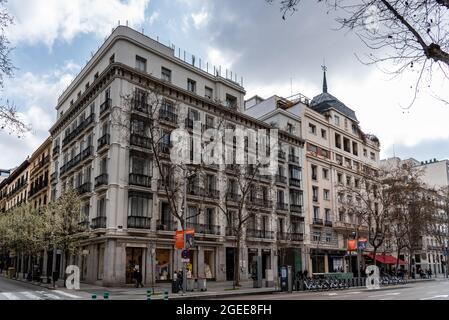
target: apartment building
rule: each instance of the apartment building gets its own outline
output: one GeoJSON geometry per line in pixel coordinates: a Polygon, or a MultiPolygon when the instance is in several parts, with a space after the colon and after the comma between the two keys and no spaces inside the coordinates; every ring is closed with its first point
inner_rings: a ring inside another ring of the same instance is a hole
{"type": "Polygon", "coordinates": [[[288,98],[272,97],[266,100],[256,97],[247,100],[245,113],[268,123],[277,124],[289,131],[302,136],[306,142],[304,161],[304,192],[306,235],[304,244],[305,268],[315,273],[331,272],[342,269],[348,271],[357,270],[356,258],[352,259],[347,250],[347,240],[354,236],[355,225],[359,226],[359,237],[366,237],[368,230],[356,218],[343,212],[341,203],[345,195],[339,193],[339,184],[358,184],[358,176],[365,167],[375,169],[379,167],[379,141],[375,136],[364,134],[360,128],[359,122],[354,111],[327,92],[326,72],[324,72],[323,87],[323,92],[311,100],[299,94],[288,98]]]}
{"type": "MultiPolygon", "coordinates": [[[[175,56],[175,48],[166,46],[128,27],[120,26],[115,29],[80,73],[58,99],[57,120],[50,130],[53,142],[52,151],[51,199],[55,199],[68,188],[75,188],[84,201],[82,223],[89,224],[91,232],[84,241],[81,254],[72,260],[81,267],[81,277],[83,281],[109,286],[131,284],[133,268],[138,265],[142,271],[144,283],[170,280],[175,270],[182,269],[180,250],[175,250],[175,231],[181,228],[170,212],[167,195],[163,187],[171,173],[163,177],[159,175],[149,143],[148,126],[157,126],[160,130],[160,151],[168,162],[171,144],[170,133],[178,127],[191,129],[194,121],[201,121],[205,127],[214,128],[220,119],[225,119],[227,128],[272,129],[268,124],[243,114],[245,88],[234,80],[206,72],[193,61],[187,62],[175,56]],[[163,100],[157,119],[148,119],[141,109],[150,108],[145,101],[156,87],[163,100]],[[124,136],[113,116],[122,112],[128,101],[126,96],[131,96],[131,128],[129,136],[124,136]]],[[[229,186],[223,185],[224,177],[231,173],[212,165],[206,168],[207,182],[189,181],[187,188],[187,215],[195,218],[188,222],[195,230],[195,246],[189,250],[193,276],[219,281],[232,279],[235,248],[235,238],[216,204],[224,200],[223,193],[229,186]]],[[[287,171],[277,181],[260,177],[256,179],[262,191],[253,198],[261,208],[246,233],[246,239],[241,259],[241,274],[243,279],[250,277],[248,266],[254,255],[262,257],[262,265],[264,270],[277,270],[277,249],[276,218],[279,211],[288,212],[286,196],[279,198],[279,208],[268,197],[274,195],[272,186],[278,182],[287,189],[287,171]]],[[[299,155],[304,143],[300,136],[285,132],[279,132],[279,138],[287,149],[299,155]]],[[[291,182],[299,185],[300,169],[292,170],[291,182]]],[[[284,153],[280,152],[280,162],[289,162],[284,153]]],[[[300,160],[292,158],[298,165],[300,160]]],[[[296,200],[299,206],[302,200],[296,200]]]]}
{"type": "MultiPolygon", "coordinates": [[[[413,158],[406,159],[402,159],[398,157],[394,157],[381,160],[381,167],[399,166],[402,164],[406,164],[410,165],[415,169],[419,171],[421,181],[427,185],[427,187],[436,189],[449,188],[449,160],[440,160],[434,159],[423,161],[419,161],[413,158]]],[[[434,275],[442,275],[446,274],[445,266],[446,256],[447,253],[442,249],[442,245],[436,235],[428,234],[423,234],[418,247],[412,260],[416,268],[420,267],[424,270],[430,268],[434,275]]],[[[439,238],[442,239],[447,236],[447,225],[441,225],[439,238]]],[[[400,258],[405,259],[407,254],[403,254],[400,258]]],[[[449,246],[446,242],[445,247],[449,246]]],[[[440,214],[438,211],[434,214],[440,214]]]]}
{"type": "Polygon", "coordinates": [[[29,172],[29,163],[28,159],[27,159],[10,173],[10,175],[0,183],[0,207],[3,211],[7,211],[26,202],[28,198],[29,172]]]}
{"type": "Polygon", "coordinates": [[[29,182],[28,197],[27,201],[31,203],[34,209],[39,209],[46,205],[50,199],[50,173],[51,145],[51,139],[49,136],[43,143],[29,158],[29,182]]]}

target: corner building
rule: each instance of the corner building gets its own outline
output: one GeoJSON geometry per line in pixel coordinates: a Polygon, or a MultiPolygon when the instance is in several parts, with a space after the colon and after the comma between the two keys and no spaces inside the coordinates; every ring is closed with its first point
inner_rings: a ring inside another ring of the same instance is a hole
{"type": "MultiPolygon", "coordinates": [[[[82,281],[107,286],[120,286],[132,283],[132,272],[135,265],[139,265],[143,275],[143,281],[148,285],[155,281],[170,281],[174,271],[182,268],[180,250],[174,250],[174,235],[179,226],[170,213],[161,178],[152,157],[145,131],[132,130],[128,139],[124,139],[119,129],[113,125],[112,117],[115,111],[121,109],[126,95],[146,95],[152,86],[158,86],[166,102],[163,116],[151,124],[159,127],[165,137],[161,142],[166,151],[170,145],[170,131],[199,120],[208,127],[217,126],[218,119],[224,119],[230,125],[254,129],[271,129],[268,125],[242,113],[245,90],[239,83],[229,78],[207,72],[193,60],[189,63],[177,58],[175,48],[165,46],[128,27],[118,26],[61,96],[56,107],[57,120],[50,130],[53,142],[52,151],[51,199],[55,199],[68,188],[75,188],[83,199],[82,222],[90,226],[79,255],[64,263],[75,263],[80,267],[82,281]]],[[[222,176],[228,173],[209,166],[207,186],[197,185],[191,190],[202,190],[207,187],[207,195],[204,199],[192,191],[187,194],[188,213],[193,215],[201,209],[202,214],[190,223],[196,229],[195,246],[189,251],[194,277],[203,277],[217,281],[232,280],[233,271],[234,237],[227,230],[226,219],[216,206],[217,201],[224,201],[222,176]]],[[[262,255],[263,274],[268,270],[277,270],[276,206],[270,199],[273,181],[257,179],[265,187],[260,209],[242,251],[241,279],[248,279],[250,255],[262,255]]],[[[286,132],[279,132],[279,138],[297,154],[302,150],[303,140],[286,132]]],[[[132,106],[134,113],[139,114],[140,102],[132,106]]]]}

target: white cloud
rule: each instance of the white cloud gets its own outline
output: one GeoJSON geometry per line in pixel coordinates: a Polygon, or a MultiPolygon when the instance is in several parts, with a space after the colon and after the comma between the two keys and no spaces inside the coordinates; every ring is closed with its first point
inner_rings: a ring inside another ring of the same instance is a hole
{"type": "Polygon", "coordinates": [[[160,15],[160,12],[158,11],[154,11],[156,12],[153,12],[149,18],[149,24],[152,25],[153,25],[154,22],[159,19],[160,15]]]}
{"type": "Polygon", "coordinates": [[[207,25],[209,16],[208,13],[204,7],[200,12],[191,14],[192,20],[193,18],[194,25],[196,29],[199,29],[207,25]]]}
{"type": "Polygon", "coordinates": [[[38,75],[28,72],[7,81],[4,96],[11,97],[16,97],[14,103],[18,107],[20,120],[21,119],[32,127],[32,131],[27,133],[22,139],[18,139],[15,135],[10,135],[5,131],[0,131],[0,150],[8,150],[8,152],[2,154],[0,167],[10,168],[19,164],[37,148],[49,135],[49,129],[55,121],[56,113],[54,108],[57,102],[57,98],[62,91],[68,86],[73,79],[77,71],[76,66],[73,62],[68,61],[65,65],[47,74],[38,75]]]}
{"type": "Polygon", "coordinates": [[[56,39],[61,39],[65,41],[70,41],[79,34],[85,34],[90,33],[100,36],[104,36],[108,35],[113,27],[116,26],[119,20],[124,24],[128,21],[130,26],[137,27],[145,21],[145,10],[151,0],[129,0],[125,2],[117,0],[16,0],[8,2],[8,7],[15,20],[15,24],[8,28],[8,37],[15,44],[22,42],[30,44],[43,43],[51,48],[56,39]]]}

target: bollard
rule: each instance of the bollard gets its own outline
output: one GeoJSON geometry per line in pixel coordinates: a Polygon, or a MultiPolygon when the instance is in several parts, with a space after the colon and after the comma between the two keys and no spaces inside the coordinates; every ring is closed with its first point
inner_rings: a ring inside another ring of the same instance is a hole
{"type": "Polygon", "coordinates": [[[168,296],[169,292],[166,290],[164,293],[164,300],[168,300],[168,296]]]}
{"type": "Polygon", "coordinates": [[[97,296],[94,292],[92,295],[92,300],[96,300],[97,298],[97,296]]]}
{"type": "Polygon", "coordinates": [[[147,300],[151,300],[151,296],[152,294],[151,290],[147,290],[147,300]]]}
{"type": "Polygon", "coordinates": [[[108,300],[109,298],[109,293],[107,292],[106,291],[103,295],[104,300],[108,300]]]}

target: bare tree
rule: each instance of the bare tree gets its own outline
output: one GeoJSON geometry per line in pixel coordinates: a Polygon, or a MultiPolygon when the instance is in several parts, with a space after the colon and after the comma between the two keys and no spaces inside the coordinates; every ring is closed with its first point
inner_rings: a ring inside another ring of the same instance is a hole
{"type": "MultiPolygon", "coordinates": [[[[416,69],[417,77],[414,94],[412,102],[408,107],[412,105],[416,98],[421,82],[426,76],[430,80],[434,69],[447,79],[449,70],[449,22],[447,18],[449,11],[449,3],[444,0],[412,0],[408,1],[392,0],[360,0],[356,1],[344,0],[317,0],[318,3],[323,3],[328,10],[335,10],[338,15],[337,21],[341,28],[354,32],[371,51],[362,62],[369,64],[377,64],[385,62],[391,62],[383,71],[396,75],[400,74],[407,69],[416,69]]],[[[296,12],[301,4],[301,0],[279,0],[284,20],[287,15],[296,12]]],[[[273,0],[265,0],[270,3],[276,2],[273,0]]]]}
{"type": "MultiPolygon", "coordinates": [[[[9,41],[5,34],[5,30],[9,25],[13,23],[13,19],[5,8],[6,0],[0,0],[0,89],[2,89],[4,84],[4,77],[13,77],[15,67],[14,67],[11,60],[10,55],[12,49],[9,41]]],[[[16,106],[8,101],[0,101],[0,130],[8,130],[10,134],[16,134],[20,137],[24,133],[30,129],[19,117],[16,106]]]]}

